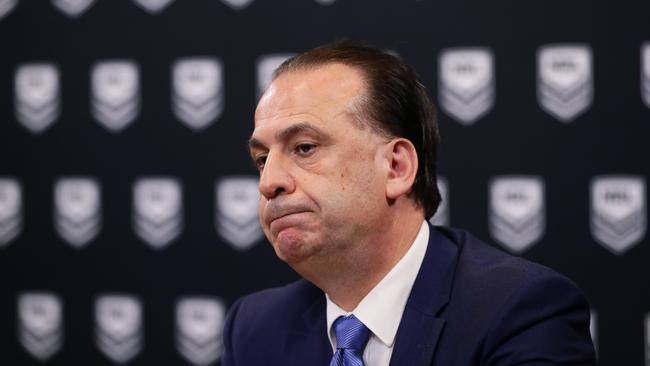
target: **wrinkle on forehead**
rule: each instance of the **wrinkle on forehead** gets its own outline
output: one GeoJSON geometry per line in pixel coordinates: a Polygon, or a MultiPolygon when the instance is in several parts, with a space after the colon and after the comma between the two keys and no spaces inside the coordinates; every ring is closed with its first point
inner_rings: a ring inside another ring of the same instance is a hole
{"type": "Polygon", "coordinates": [[[309,114],[315,116],[322,120],[337,118],[341,113],[356,114],[359,110],[358,105],[365,93],[365,84],[358,70],[346,65],[336,63],[326,65],[313,69],[289,71],[275,79],[261,99],[255,113],[256,124],[263,120],[289,117],[299,114],[309,114]]]}

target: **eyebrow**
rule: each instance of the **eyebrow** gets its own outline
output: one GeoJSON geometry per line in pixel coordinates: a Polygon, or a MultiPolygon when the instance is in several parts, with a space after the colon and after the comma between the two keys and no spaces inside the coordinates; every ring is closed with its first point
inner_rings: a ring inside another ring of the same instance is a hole
{"type": "MultiPolygon", "coordinates": [[[[286,141],[296,135],[306,132],[316,134],[322,137],[328,136],[322,130],[315,126],[309,123],[305,122],[300,122],[292,125],[276,133],[275,138],[278,141],[286,141]]],[[[262,142],[252,136],[249,140],[248,145],[249,151],[253,149],[262,149],[267,148],[262,142]]]]}

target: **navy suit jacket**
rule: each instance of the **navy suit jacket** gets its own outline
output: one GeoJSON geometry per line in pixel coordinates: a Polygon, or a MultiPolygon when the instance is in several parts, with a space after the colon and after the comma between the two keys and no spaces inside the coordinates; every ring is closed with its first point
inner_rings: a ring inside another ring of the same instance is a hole
{"type": "MultiPolygon", "coordinates": [[[[427,251],[406,305],[397,334],[390,366],[523,365],[596,365],[594,351],[589,332],[589,307],[581,291],[566,278],[547,268],[507,254],[485,244],[463,231],[430,226],[430,236],[427,251]]],[[[286,286],[262,291],[240,299],[231,308],[225,324],[223,366],[328,366],[333,352],[327,336],[325,295],[321,290],[305,280],[300,280],[286,286]]]]}

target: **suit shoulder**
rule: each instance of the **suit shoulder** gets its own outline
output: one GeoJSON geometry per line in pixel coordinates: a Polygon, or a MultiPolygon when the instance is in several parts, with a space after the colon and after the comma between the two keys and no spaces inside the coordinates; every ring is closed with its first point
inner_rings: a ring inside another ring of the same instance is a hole
{"type": "Polygon", "coordinates": [[[324,298],[323,292],[303,278],[285,286],[267,289],[247,295],[239,299],[230,312],[236,311],[238,320],[236,326],[251,326],[263,324],[272,327],[275,322],[284,323],[298,314],[302,314],[305,310],[317,300],[319,296],[324,298]]]}
{"type": "Polygon", "coordinates": [[[453,242],[458,248],[458,257],[454,282],[454,296],[463,296],[465,300],[474,299],[483,303],[488,299],[494,302],[504,302],[517,292],[527,288],[548,287],[563,292],[572,292],[578,295],[583,296],[581,291],[571,280],[550,268],[504,252],[485,243],[465,231],[454,229],[440,229],[443,235],[453,242]]]}

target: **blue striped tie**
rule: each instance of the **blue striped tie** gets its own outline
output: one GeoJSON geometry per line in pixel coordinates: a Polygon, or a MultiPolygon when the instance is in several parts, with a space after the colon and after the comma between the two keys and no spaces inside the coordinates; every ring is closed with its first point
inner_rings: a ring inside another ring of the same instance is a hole
{"type": "Polygon", "coordinates": [[[370,333],[367,327],[353,315],[337,318],[333,325],[337,342],[337,349],[332,358],[329,366],[364,366],[362,355],[366,344],[369,338],[370,333]]]}

